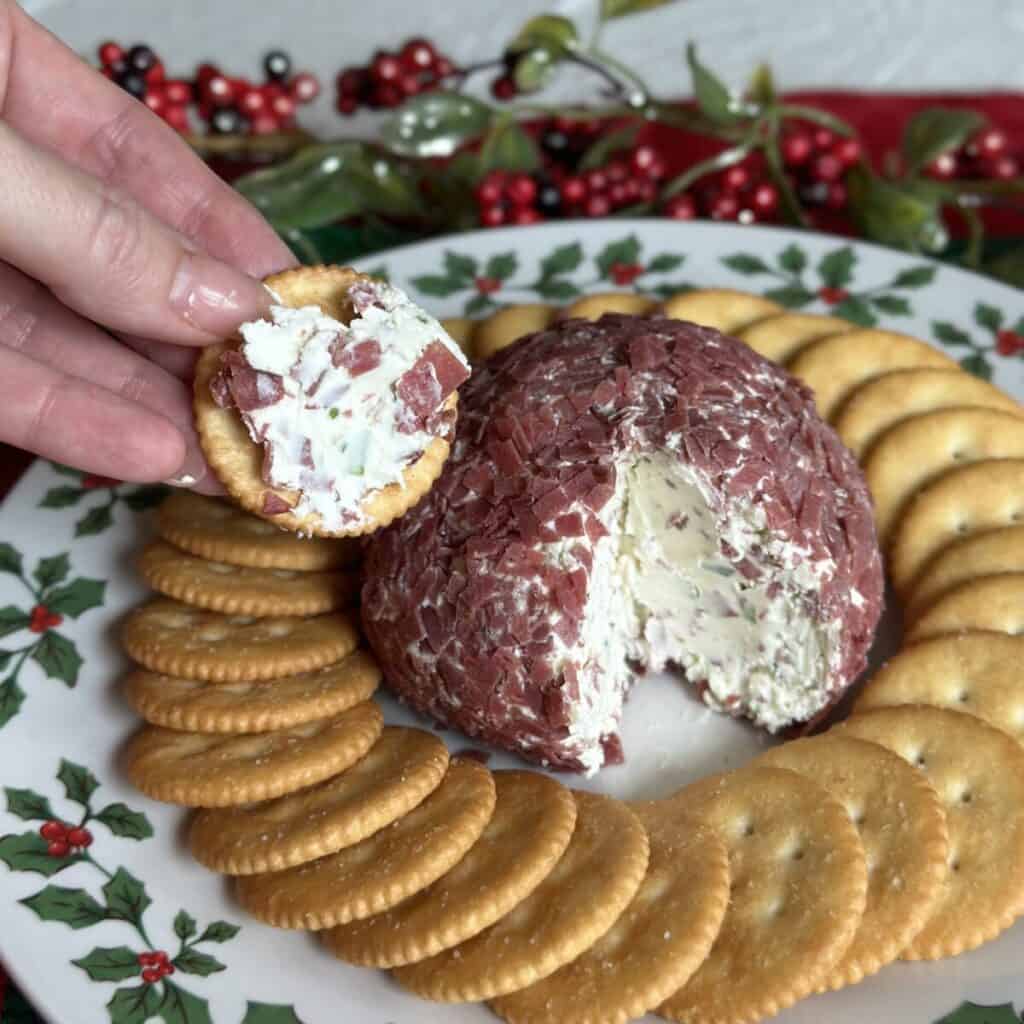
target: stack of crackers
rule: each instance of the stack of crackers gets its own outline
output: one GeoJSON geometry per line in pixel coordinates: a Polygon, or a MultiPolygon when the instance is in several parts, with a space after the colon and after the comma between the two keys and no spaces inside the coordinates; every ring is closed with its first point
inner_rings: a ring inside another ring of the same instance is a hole
{"type": "MultiPolygon", "coordinates": [[[[300,540],[219,501],[178,493],[159,510],[159,539],[141,553],[140,572],[160,596],[131,614],[123,633],[124,648],[141,667],[126,680],[127,698],[148,723],[126,751],[129,776],[149,796],[195,808],[189,831],[190,851],[208,868],[234,878],[238,900],[256,917],[277,927],[317,931],[329,952],[350,963],[389,969],[398,983],[428,1000],[484,1002],[511,1024],[620,1024],[651,1011],[688,1024],[739,1024],[767,1018],[807,995],[856,983],[894,960],[950,957],[992,939],[1024,911],[1024,694],[1015,669],[1024,648],[1024,533],[1024,416],[1017,403],[915,339],[819,316],[787,313],[756,295],[708,289],[670,299],[661,312],[732,332],[809,383],[821,409],[865,467],[890,572],[907,617],[906,646],[864,687],[851,718],[821,735],[782,744],[735,772],[701,780],[664,801],[629,803],[571,789],[538,771],[491,772],[475,758],[452,757],[432,732],[384,726],[372,695],[381,674],[361,643],[353,612],[357,547],[329,539],[300,540]]],[[[544,306],[512,307],[479,324],[448,322],[448,331],[481,358],[559,316],[651,311],[651,299],[618,293],[591,297],[562,312],[544,306]]]]}

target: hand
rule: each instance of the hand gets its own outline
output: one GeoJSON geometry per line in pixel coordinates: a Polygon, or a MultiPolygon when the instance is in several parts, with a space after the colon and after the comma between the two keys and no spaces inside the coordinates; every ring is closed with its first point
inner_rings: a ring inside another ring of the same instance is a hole
{"type": "Polygon", "coordinates": [[[190,383],[197,347],[219,340],[267,309],[267,294],[256,278],[295,263],[291,253],[250,205],[211,172],[172,130],[133,98],[90,68],[9,0],[0,0],[0,439],[89,472],[131,481],[172,480],[215,494],[220,489],[201,454],[192,423],[190,383]]]}

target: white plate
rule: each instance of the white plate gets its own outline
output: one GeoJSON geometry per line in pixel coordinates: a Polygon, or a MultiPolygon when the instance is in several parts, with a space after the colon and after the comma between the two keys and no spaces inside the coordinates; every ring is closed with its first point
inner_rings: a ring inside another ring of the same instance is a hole
{"type": "MultiPolygon", "coordinates": [[[[131,789],[115,766],[116,751],[136,723],[115,689],[125,664],[113,637],[118,619],[145,594],[131,572],[131,559],[150,527],[133,509],[148,497],[133,485],[108,488],[37,463],[2,508],[0,563],[0,629],[5,635],[5,679],[15,675],[24,701],[0,730],[0,781],[8,790],[0,817],[0,957],[41,1012],[60,1024],[138,1024],[152,1017],[170,1024],[272,1024],[336,1022],[426,1024],[493,1020],[483,1007],[431,1005],[403,993],[385,974],[344,966],[322,951],[313,939],[259,925],[234,905],[223,882],[191,861],[181,843],[182,812],[147,800],[131,789]],[[78,821],[83,799],[94,816],[88,856],[61,860],[40,851],[40,816],[78,821]],[[174,976],[147,986],[133,957],[146,950],[165,950],[173,958],[187,944],[174,976]],[[48,631],[33,632],[28,618],[42,588],[65,620],[48,631]]],[[[998,355],[998,330],[1023,329],[1024,297],[1009,287],[955,269],[877,247],[788,231],[659,221],[565,223],[469,234],[406,247],[364,261],[364,269],[386,268],[392,280],[440,315],[483,314],[499,303],[569,298],[575,291],[614,288],[616,279],[646,291],[673,291],[685,284],[776,291],[814,311],[858,315],[931,340],[976,369],[989,366],[998,385],[1024,398],[1024,357],[998,355]],[[845,288],[847,299],[829,306],[820,288],[845,288]]],[[[893,966],[858,987],[805,1001],[778,1019],[785,1024],[862,1024],[865,1019],[931,1024],[965,1001],[1024,1004],[1024,923],[982,949],[943,964],[893,966]]],[[[677,682],[657,677],[637,687],[625,713],[626,764],[577,784],[623,796],[656,796],[700,775],[744,762],[764,741],[748,727],[704,711],[677,682]]],[[[395,722],[410,718],[385,698],[386,717],[395,722]]],[[[12,710],[10,685],[0,691],[0,706],[12,710]]],[[[454,750],[468,744],[457,735],[445,734],[454,750]]]]}

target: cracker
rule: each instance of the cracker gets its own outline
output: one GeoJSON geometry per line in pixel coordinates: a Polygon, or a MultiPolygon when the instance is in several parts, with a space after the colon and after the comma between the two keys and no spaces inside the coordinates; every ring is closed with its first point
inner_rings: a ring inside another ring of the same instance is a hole
{"type": "Polygon", "coordinates": [[[848,321],[820,314],[784,312],[758,319],[738,332],[736,336],[761,355],[779,364],[784,364],[807,345],[824,337],[849,331],[853,328],[848,321]]]}
{"type": "Polygon", "coordinates": [[[945,886],[929,921],[903,953],[902,959],[925,960],[957,955],[993,938],[1010,925],[1024,909],[1024,749],[1015,740],[971,715],[945,709],[917,706],[878,709],[855,715],[837,728],[844,735],[853,735],[889,747],[927,775],[945,806],[949,836],[949,867],[945,886]]]}
{"type": "Polygon", "coordinates": [[[131,739],[124,754],[127,775],[142,792],[157,800],[193,807],[225,807],[275,798],[321,781],[343,771],[365,755],[381,733],[382,715],[374,702],[366,701],[337,716],[267,733],[225,736],[175,731],[148,725],[131,739]]]}
{"type": "Polygon", "coordinates": [[[712,951],[685,986],[660,1006],[657,1013],[687,1024],[740,1024],[771,1016],[818,989],[853,941],[865,904],[868,872],[863,847],[844,806],[822,787],[786,769],[757,765],[730,774],[709,777],[687,787],[666,802],[674,812],[694,815],[718,832],[730,851],[731,901],[712,951]]]}
{"type": "Polygon", "coordinates": [[[468,359],[476,359],[475,350],[474,335],[480,321],[464,317],[455,317],[440,320],[441,325],[448,334],[459,346],[468,359]]]}
{"type": "MultiPolygon", "coordinates": [[[[365,534],[387,525],[417,503],[441,473],[449,451],[449,442],[441,437],[433,437],[422,454],[405,469],[402,480],[366,495],[360,507],[361,517],[357,524],[332,531],[325,528],[318,513],[299,515],[291,511],[269,515],[263,512],[266,494],[274,494],[292,507],[299,498],[299,491],[270,487],[262,477],[264,447],[252,441],[237,410],[216,405],[209,386],[220,368],[223,352],[240,345],[237,339],[205,347],[197,362],[194,383],[194,415],[201,448],[224,488],[243,508],[283,528],[317,536],[349,536],[365,534]]],[[[276,292],[286,306],[314,305],[344,323],[351,319],[352,311],[348,298],[349,288],[355,283],[371,279],[348,268],[332,266],[299,267],[265,278],[265,284],[276,292]]],[[[453,414],[457,407],[457,392],[451,394],[443,407],[453,414]]]]}
{"type": "Polygon", "coordinates": [[[338,958],[363,966],[394,967],[426,959],[473,937],[510,912],[544,880],[568,846],[576,819],[576,806],[571,791],[550,777],[527,771],[502,771],[494,774],[498,797],[493,815],[479,840],[453,869],[428,888],[386,912],[322,932],[327,948],[338,958]]]}
{"type": "Polygon", "coordinates": [[[908,645],[933,636],[971,631],[989,631],[1014,635],[1024,634],[1024,573],[1004,573],[997,575],[972,579],[953,588],[915,620],[905,634],[905,641],[908,645]]]}
{"type": "Polygon", "coordinates": [[[557,313],[557,308],[547,304],[516,304],[503,308],[485,319],[479,324],[474,337],[474,357],[478,360],[485,360],[498,351],[507,347],[523,336],[546,328],[554,319],[557,313]]]}
{"type": "Polygon", "coordinates": [[[989,408],[1024,416],[1024,409],[1013,399],[982,379],[957,369],[927,368],[912,368],[886,373],[857,388],[841,406],[833,419],[834,427],[847,446],[859,459],[887,429],[912,416],[941,409],[969,407],[989,408]]]}
{"type": "Polygon", "coordinates": [[[873,500],[878,535],[884,546],[901,513],[915,493],[946,471],[962,465],[993,459],[1024,458],[1024,418],[1005,412],[983,409],[941,409],[911,417],[891,427],[873,445],[863,465],[865,477],[873,500]]]}
{"type": "Polygon", "coordinates": [[[447,1002],[468,1002],[494,998],[538,982],[580,955],[610,929],[635,896],[647,869],[649,850],[647,834],[638,817],[622,802],[596,793],[574,792],[578,812],[573,837],[558,863],[534,891],[502,919],[470,940],[430,958],[393,970],[397,982],[425,998],[447,1002]]]}
{"type": "Polygon", "coordinates": [[[417,807],[368,838],[335,853],[284,871],[238,877],[235,890],[242,905],[260,920],[281,928],[319,930],[384,912],[423,889],[454,867],[479,838],[493,812],[496,797],[493,779],[486,767],[468,758],[453,758],[441,785],[417,807]]]}
{"type": "Polygon", "coordinates": [[[884,665],[866,684],[859,694],[854,710],[858,713],[880,707],[920,704],[942,707],[974,715],[1024,743],[1024,687],[1021,683],[1021,666],[1024,662],[1024,637],[986,632],[973,632],[954,635],[943,635],[924,640],[902,650],[884,665]]]}
{"type": "Polygon", "coordinates": [[[338,570],[313,572],[301,572],[296,570],[247,568],[198,558],[187,554],[165,541],[156,540],[145,547],[138,559],[138,568],[145,582],[153,589],[167,596],[197,607],[229,614],[260,616],[316,615],[351,605],[359,594],[359,578],[355,573],[338,570]]]}
{"type": "Polygon", "coordinates": [[[829,420],[856,388],[868,381],[897,369],[915,367],[958,368],[956,363],[931,345],[906,335],[878,329],[860,329],[821,339],[800,350],[786,367],[814,392],[819,415],[829,420]]]}
{"type": "Polygon", "coordinates": [[[121,640],[128,655],[152,672],[190,679],[217,682],[258,681],[311,671],[340,660],[355,649],[359,638],[355,624],[345,613],[332,613],[312,618],[230,616],[198,609],[170,599],[157,597],[133,611],[122,625],[121,640]]]}
{"type": "Polygon", "coordinates": [[[370,750],[346,770],[299,792],[293,792],[267,803],[202,811],[194,816],[189,831],[189,846],[194,857],[205,866],[224,875],[249,875],[288,869],[358,843],[416,807],[440,784],[448,765],[448,751],[441,739],[424,730],[385,726],[370,750]]]}
{"type": "Polygon", "coordinates": [[[256,568],[315,571],[346,567],[358,562],[360,557],[359,543],[355,539],[300,538],[247,513],[224,501],[186,491],[175,491],[160,504],[156,519],[157,530],[164,539],[186,552],[209,560],[256,568]]]}
{"type": "Polygon", "coordinates": [[[177,730],[208,733],[254,733],[286,728],[336,715],[370,698],[379,684],[382,672],[368,651],[356,651],[340,661],[315,671],[262,682],[212,683],[183,679],[137,670],[129,674],[123,687],[128,703],[149,723],[177,730]]]}
{"type": "Polygon", "coordinates": [[[1024,526],[1012,526],[971,535],[949,545],[934,558],[916,580],[905,604],[904,613],[905,621],[912,621],[939,598],[958,585],[975,578],[1007,572],[1024,572],[1024,526]]]}
{"type": "Polygon", "coordinates": [[[623,1024],[644,1014],[682,987],[708,955],[722,923],[729,900],[728,852],[722,840],[708,827],[666,812],[662,804],[632,805],[650,835],[649,869],[634,899],[609,931],[582,955],[547,978],[517,992],[497,998],[490,1007],[510,1024],[623,1024]]]}
{"type": "Polygon", "coordinates": [[[948,837],[945,814],[937,793],[922,773],[881,745],[832,732],[779,745],[760,757],[757,762],[790,769],[822,785],[846,807],[864,846],[870,873],[865,910],[853,942],[820,987],[834,990],[858,982],[894,960],[925,925],[941,895],[947,873],[948,837]]]}
{"type": "Polygon", "coordinates": [[[729,289],[698,289],[680,293],[667,299],[660,307],[660,312],[670,318],[689,321],[716,329],[727,334],[742,330],[757,320],[786,312],[782,306],[764,297],[747,292],[729,289]]]}
{"type": "Polygon", "coordinates": [[[1024,459],[988,461],[969,465],[950,471],[920,491],[907,507],[893,532],[888,568],[897,593],[903,597],[910,591],[920,573],[942,552],[954,542],[990,529],[1024,523],[1024,459]]]}
{"type": "Polygon", "coordinates": [[[621,292],[607,291],[583,296],[564,308],[559,315],[560,319],[577,318],[591,320],[596,320],[606,313],[616,313],[629,315],[644,316],[654,311],[657,306],[656,300],[634,292],[621,292]]]}

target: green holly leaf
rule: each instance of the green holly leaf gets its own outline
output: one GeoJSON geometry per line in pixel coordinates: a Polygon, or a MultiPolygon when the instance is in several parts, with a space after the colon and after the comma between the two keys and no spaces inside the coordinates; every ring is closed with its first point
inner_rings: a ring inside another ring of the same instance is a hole
{"type": "Polygon", "coordinates": [[[75,537],[89,536],[98,534],[106,530],[114,522],[110,504],[102,504],[92,509],[75,524],[75,537]]]}
{"type": "Polygon", "coordinates": [[[994,333],[1002,329],[1004,322],[1004,316],[1001,310],[988,304],[979,302],[975,305],[974,312],[974,320],[980,326],[994,333]]]}
{"type": "Polygon", "coordinates": [[[116,802],[107,806],[95,815],[95,819],[105,825],[115,836],[137,840],[141,840],[152,837],[154,833],[152,826],[145,814],[131,809],[121,802],[116,802]]]}
{"type": "Polygon", "coordinates": [[[291,1005],[271,1004],[249,1001],[246,1007],[246,1012],[240,1024],[304,1024],[291,1005]]]}
{"type": "Polygon", "coordinates": [[[115,991],[107,1006],[111,1024],[142,1024],[156,1017],[163,1001],[158,987],[149,983],[137,986],[121,988],[115,991]]]}
{"type": "Polygon", "coordinates": [[[878,321],[869,304],[865,299],[855,295],[850,295],[835,306],[832,310],[832,315],[845,319],[857,325],[868,327],[876,325],[878,321]]]}
{"type": "Polygon", "coordinates": [[[25,698],[25,694],[13,677],[0,684],[0,728],[17,715],[25,698]]]}
{"type": "Polygon", "coordinates": [[[559,302],[570,300],[580,295],[580,289],[569,280],[556,278],[539,281],[535,286],[539,295],[544,298],[559,302]]]}
{"type": "Polygon", "coordinates": [[[106,919],[106,910],[85,890],[48,885],[39,892],[18,902],[32,909],[41,920],[62,922],[75,930],[93,926],[106,919]]]}
{"type": "Polygon", "coordinates": [[[85,971],[92,981],[118,981],[137,976],[140,970],[137,953],[125,946],[119,947],[97,947],[84,957],[71,962],[85,971]]]}
{"type": "Polygon", "coordinates": [[[240,927],[225,921],[215,921],[208,925],[197,941],[197,944],[209,941],[219,943],[223,943],[231,940],[239,933],[240,927]]]}
{"type": "Polygon", "coordinates": [[[765,291],[764,296],[787,308],[800,308],[809,304],[814,300],[816,294],[799,285],[786,285],[765,291]]]}
{"type": "Polygon", "coordinates": [[[985,124],[985,117],[972,110],[935,107],[919,111],[907,121],[902,142],[902,149],[908,172],[912,174],[929,164],[942,154],[956,150],[985,124]]]}
{"type": "Polygon", "coordinates": [[[540,270],[541,280],[573,272],[580,266],[583,260],[583,250],[579,241],[558,247],[541,260],[540,270]]]}
{"type": "Polygon", "coordinates": [[[413,286],[422,293],[434,297],[447,297],[467,288],[467,282],[449,277],[442,277],[438,275],[423,275],[410,279],[413,286]]]}
{"type": "Polygon", "coordinates": [[[866,165],[857,165],[848,172],[846,179],[850,199],[849,210],[855,222],[865,236],[874,241],[913,251],[932,253],[942,251],[948,242],[948,233],[942,218],[942,208],[946,200],[945,187],[936,182],[920,179],[887,180],[873,174],[866,165]]]}
{"type": "Polygon", "coordinates": [[[685,257],[681,255],[668,253],[663,253],[656,256],[646,265],[646,273],[660,273],[673,271],[679,268],[685,262],[685,257]]]}
{"type": "Polygon", "coordinates": [[[59,857],[50,857],[47,852],[47,842],[36,832],[29,832],[18,835],[8,835],[0,838],[0,858],[11,870],[33,872],[48,878],[78,862],[81,858],[77,856],[59,857]]]}
{"type": "Polygon", "coordinates": [[[539,15],[529,19],[509,45],[509,49],[515,53],[531,50],[537,47],[544,47],[564,52],[573,48],[578,41],[578,34],[574,23],[568,18],[557,15],[539,15]]]}
{"type": "Polygon", "coordinates": [[[175,935],[184,942],[196,934],[198,929],[195,920],[183,909],[178,912],[175,918],[173,924],[175,935]]]}
{"type": "Polygon", "coordinates": [[[212,956],[201,952],[193,948],[185,948],[173,961],[174,965],[182,972],[201,976],[205,976],[225,970],[225,965],[212,956]]]}
{"type": "Polygon", "coordinates": [[[0,572],[6,572],[20,575],[23,570],[22,559],[21,555],[11,544],[4,542],[0,542],[0,572]]]}
{"type": "Polygon", "coordinates": [[[29,625],[30,619],[29,615],[11,604],[0,609],[0,636],[4,636],[24,628],[29,625]]]}
{"type": "Polygon", "coordinates": [[[614,131],[602,132],[597,138],[584,152],[578,161],[577,168],[580,172],[603,167],[607,164],[612,156],[616,153],[631,149],[639,136],[641,126],[639,122],[634,122],[614,131]]]}
{"type": "Polygon", "coordinates": [[[52,631],[47,631],[30,654],[31,658],[42,667],[48,678],[60,679],[69,687],[75,687],[83,660],[78,653],[74,643],[59,633],[52,631]]]}
{"type": "Polygon", "coordinates": [[[68,799],[84,807],[88,808],[91,796],[99,786],[99,782],[89,769],[75,763],[62,759],[57,776],[58,780],[62,782],[68,799]]]}
{"type": "Polygon", "coordinates": [[[985,380],[991,380],[992,376],[992,368],[988,360],[983,353],[977,352],[961,359],[959,363],[962,369],[985,380]]]}
{"type": "Polygon", "coordinates": [[[169,488],[159,485],[151,485],[138,488],[123,495],[123,500],[128,507],[135,511],[143,511],[156,506],[169,494],[169,488]]]}
{"type": "Polygon", "coordinates": [[[9,650],[0,650],[0,671],[3,671],[8,665],[11,660],[18,652],[9,650]]]}
{"type": "Polygon", "coordinates": [[[937,339],[949,346],[969,346],[973,344],[971,336],[966,332],[950,322],[944,321],[932,321],[932,332],[937,339]]]}
{"type": "Polygon", "coordinates": [[[938,268],[928,265],[919,265],[902,271],[896,275],[890,283],[890,287],[897,288],[919,288],[931,284],[938,268]]]}
{"type": "Polygon", "coordinates": [[[166,1024],[213,1024],[206,1001],[165,979],[163,984],[164,992],[156,1013],[166,1024]]]}
{"type": "Polygon", "coordinates": [[[47,595],[45,603],[50,610],[77,619],[83,612],[102,605],[104,601],[106,582],[94,579],[79,577],[47,595]]]}
{"type": "Polygon", "coordinates": [[[424,93],[409,100],[381,127],[380,134],[387,146],[397,155],[416,157],[449,157],[465,143],[484,134],[491,122],[494,112],[487,104],[461,93],[442,91],[424,93]]]}
{"type": "Polygon", "coordinates": [[[883,294],[870,297],[871,304],[881,312],[890,315],[900,315],[907,316],[912,315],[912,310],[908,301],[901,296],[889,294],[883,294]]]}
{"type": "Polygon", "coordinates": [[[936,1022],[936,1024],[1020,1024],[1020,1020],[1012,1004],[986,1005],[975,1004],[970,1002],[964,1002],[956,1009],[936,1022]]]}
{"type": "Polygon", "coordinates": [[[462,280],[468,283],[473,281],[478,274],[478,262],[474,257],[457,253],[451,250],[447,250],[444,255],[444,265],[448,276],[462,280]]]}
{"type": "Polygon", "coordinates": [[[687,293],[694,290],[695,286],[691,283],[687,282],[667,282],[655,286],[648,290],[654,295],[664,299],[668,299],[674,296],[687,293]]]}
{"type": "Polygon", "coordinates": [[[828,287],[841,288],[849,284],[853,278],[853,268],[857,260],[856,254],[853,248],[849,246],[844,246],[823,256],[819,262],[817,269],[822,282],[828,287]]]}
{"type": "Polygon", "coordinates": [[[137,926],[141,921],[143,914],[152,901],[146,893],[144,884],[123,868],[118,868],[113,877],[102,887],[111,916],[128,922],[137,926]]]}
{"type": "Polygon", "coordinates": [[[695,97],[698,107],[707,118],[716,124],[730,126],[735,124],[743,118],[733,98],[725,84],[698,60],[696,46],[692,42],[687,45],[686,56],[690,69],[695,97]]]}
{"type": "Polygon", "coordinates": [[[732,270],[745,275],[755,275],[770,272],[769,266],[761,259],[751,254],[745,253],[738,253],[722,258],[721,262],[732,270]]]}
{"type": "Polygon", "coordinates": [[[495,304],[488,294],[478,293],[467,300],[464,307],[464,314],[468,317],[477,316],[489,310],[495,304]]]}
{"type": "Polygon", "coordinates": [[[70,561],[68,553],[62,553],[51,557],[40,559],[34,571],[33,576],[42,588],[46,589],[63,580],[67,577],[70,567],[70,561]]]}
{"type": "Polygon", "coordinates": [[[59,508],[66,507],[76,504],[87,492],[83,489],[65,485],[49,489],[40,502],[40,507],[47,508],[59,508]]]}
{"type": "Polygon", "coordinates": [[[632,235],[606,245],[596,257],[595,262],[603,278],[609,277],[611,268],[614,264],[634,265],[640,261],[641,243],[636,235],[632,235]]]}
{"type": "MultiPolygon", "coordinates": [[[[533,138],[519,126],[517,122],[509,120],[500,123],[491,136],[485,141],[480,150],[478,163],[473,178],[477,180],[494,169],[517,172],[530,172],[538,169],[542,162],[539,148],[533,138]]],[[[522,59],[519,63],[526,61],[528,57],[522,59]]]]}
{"type": "Polygon", "coordinates": [[[802,273],[807,265],[807,257],[803,249],[794,243],[790,243],[777,255],[777,263],[781,269],[791,274],[798,275],[802,273]]]}
{"type": "Polygon", "coordinates": [[[78,470],[68,466],[55,462],[51,461],[50,465],[53,470],[60,475],[81,478],[83,474],[78,470]]]}
{"type": "Polygon", "coordinates": [[[518,258],[514,250],[496,254],[488,259],[484,271],[484,276],[503,281],[513,276],[518,268],[518,258]]]}
{"type": "Polygon", "coordinates": [[[538,45],[528,50],[522,51],[514,63],[512,76],[518,91],[523,94],[537,92],[549,82],[556,67],[563,58],[563,53],[560,49],[545,45],[538,45]]]}
{"type": "Polygon", "coordinates": [[[7,799],[7,811],[24,820],[40,820],[45,821],[54,819],[55,814],[47,798],[29,789],[21,789],[10,787],[5,787],[5,792],[7,799]]]}

